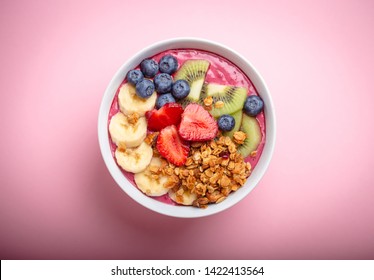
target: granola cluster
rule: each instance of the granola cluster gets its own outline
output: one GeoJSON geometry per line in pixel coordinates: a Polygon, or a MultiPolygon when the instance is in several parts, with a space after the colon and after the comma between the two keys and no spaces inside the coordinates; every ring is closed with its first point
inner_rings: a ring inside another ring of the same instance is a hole
{"type": "Polygon", "coordinates": [[[181,167],[177,167],[170,163],[165,164],[159,169],[154,171],[154,175],[161,173],[167,175],[168,179],[165,186],[172,189],[175,192],[177,201],[183,202],[183,194],[186,192],[196,196],[192,206],[206,208],[209,203],[218,203],[222,201],[233,191],[235,191],[245,184],[246,178],[251,174],[251,167],[250,163],[244,161],[242,155],[237,152],[237,145],[228,137],[222,136],[217,140],[212,140],[208,142],[200,142],[192,143],[190,153],[185,165],[181,167]]]}
{"type": "Polygon", "coordinates": [[[213,106],[218,109],[223,107],[224,106],[224,102],[220,100],[214,103],[213,97],[211,96],[207,96],[203,101],[204,107],[207,111],[211,111],[213,107],[213,106]]]}
{"type": "Polygon", "coordinates": [[[129,115],[128,116],[128,122],[133,125],[136,124],[139,119],[139,117],[140,117],[138,113],[135,112],[129,115]]]}

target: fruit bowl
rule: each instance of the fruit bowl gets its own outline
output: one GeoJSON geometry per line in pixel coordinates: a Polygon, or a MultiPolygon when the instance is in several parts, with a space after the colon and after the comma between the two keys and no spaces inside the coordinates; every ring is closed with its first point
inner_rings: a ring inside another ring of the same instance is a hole
{"type": "Polygon", "coordinates": [[[276,130],[274,109],[271,97],[265,83],[262,78],[253,66],[242,56],[233,50],[218,43],[203,39],[191,38],[175,38],[156,43],[142,50],[136,54],[121,66],[110,82],[104,94],[99,112],[98,125],[98,133],[100,149],[105,163],[110,173],[119,186],[132,198],[140,204],[149,209],[164,215],[183,218],[191,218],[207,216],[218,213],[236,204],[249,194],[259,182],[266,170],[270,162],[274,150],[276,130]],[[125,79],[129,71],[135,68],[145,59],[151,57],[168,50],[179,50],[177,49],[196,50],[200,50],[214,54],[227,60],[238,68],[248,77],[256,92],[261,98],[265,105],[263,109],[265,133],[266,137],[263,145],[261,154],[254,168],[242,187],[231,193],[221,203],[211,204],[205,209],[190,206],[186,206],[166,203],[148,196],[139,190],[123,172],[117,163],[111,148],[113,138],[110,137],[108,119],[110,115],[112,105],[120,87],[125,79]]]}

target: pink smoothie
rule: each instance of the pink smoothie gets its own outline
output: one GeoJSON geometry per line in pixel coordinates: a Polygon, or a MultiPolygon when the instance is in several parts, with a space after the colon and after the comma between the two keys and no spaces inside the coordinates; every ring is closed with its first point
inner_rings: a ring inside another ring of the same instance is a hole
{"type": "MultiPolygon", "coordinates": [[[[167,54],[170,54],[177,58],[179,67],[187,60],[194,59],[204,59],[210,61],[210,66],[205,79],[206,83],[215,83],[236,86],[241,86],[248,89],[248,95],[258,95],[258,94],[251,81],[238,67],[226,59],[218,55],[206,51],[191,49],[173,49],[165,51],[154,56],[152,58],[158,62],[160,58],[167,54]]],[[[257,149],[257,155],[254,157],[248,156],[245,161],[250,162],[253,170],[255,167],[262,153],[265,141],[265,117],[263,112],[262,112],[256,117],[260,125],[262,133],[262,139],[257,149]]],[[[112,103],[109,114],[108,121],[108,127],[111,117],[119,111],[118,98],[119,88],[128,81],[125,79],[118,89],[112,103]]],[[[159,197],[154,197],[156,200],[171,204],[178,205],[172,201],[167,194],[159,197]]],[[[134,175],[121,169],[125,177],[135,186],[134,175]]],[[[111,150],[113,158],[117,147],[111,140],[110,143],[111,150]]],[[[136,69],[140,69],[139,65],[136,69]]],[[[250,176],[249,178],[246,180],[250,180],[250,176]]]]}

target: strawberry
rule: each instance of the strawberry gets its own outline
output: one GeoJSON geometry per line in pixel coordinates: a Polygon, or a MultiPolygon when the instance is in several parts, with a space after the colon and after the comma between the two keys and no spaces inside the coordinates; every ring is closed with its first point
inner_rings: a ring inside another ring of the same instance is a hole
{"type": "Polygon", "coordinates": [[[158,110],[154,109],[148,112],[147,113],[146,115],[148,119],[148,129],[152,131],[159,131],[164,128],[171,125],[178,125],[181,119],[181,114],[183,113],[183,109],[181,105],[173,102],[172,103],[168,103],[159,109],[158,110]]]}
{"type": "Polygon", "coordinates": [[[213,139],[217,134],[218,130],[218,126],[216,121],[209,112],[205,110],[202,106],[197,104],[191,103],[184,110],[179,128],[179,134],[184,140],[193,141],[204,141],[213,139]]]}
{"type": "Polygon", "coordinates": [[[161,156],[165,158],[170,162],[177,166],[181,166],[185,164],[190,149],[189,144],[179,137],[177,129],[175,125],[171,125],[166,127],[161,130],[158,136],[156,146],[161,156]]]}

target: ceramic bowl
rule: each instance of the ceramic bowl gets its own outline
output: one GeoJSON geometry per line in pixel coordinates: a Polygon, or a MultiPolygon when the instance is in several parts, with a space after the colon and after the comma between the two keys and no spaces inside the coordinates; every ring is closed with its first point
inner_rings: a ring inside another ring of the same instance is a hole
{"type": "Polygon", "coordinates": [[[276,135],[276,124],[273,103],[268,89],[263,79],[255,68],[248,60],[238,53],[230,48],[218,43],[203,39],[193,38],[174,38],[153,44],[145,48],[133,56],[121,66],[110,82],[104,94],[100,107],[98,123],[98,133],[101,152],[105,163],[111,175],[117,183],[129,196],[140,204],[158,213],[170,216],[184,218],[193,218],[206,216],[218,213],[236,204],[244,198],[253,190],[265,173],[271,160],[274,148],[276,135]],[[263,100],[265,105],[264,110],[266,125],[266,140],[262,154],[255,168],[243,187],[231,194],[221,203],[209,205],[207,209],[202,209],[189,206],[170,205],[156,200],[144,194],[128,181],[121,171],[111,153],[110,144],[110,140],[108,132],[108,119],[110,108],[118,88],[124,79],[128,71],[136,67],[144,59],[155,55],[169,49],[196,49],[208,51],[219,55],[227,59],[233,63],[247,75],[263,100]]]}

